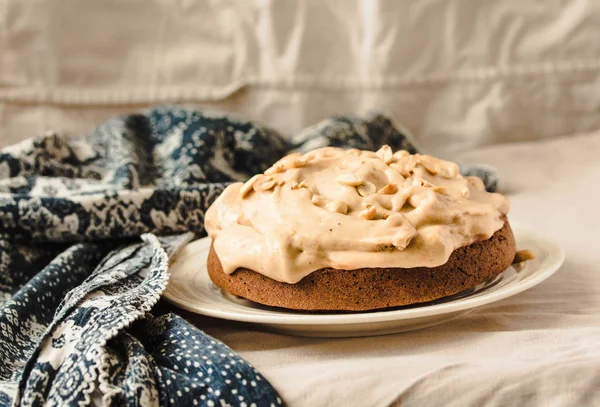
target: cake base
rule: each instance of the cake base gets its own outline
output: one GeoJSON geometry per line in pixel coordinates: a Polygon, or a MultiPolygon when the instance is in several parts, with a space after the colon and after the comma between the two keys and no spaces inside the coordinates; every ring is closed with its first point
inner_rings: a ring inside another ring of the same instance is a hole
{"type": "Polygon", "coordinates": [[[220,260],[212,245],[208,257],[208,272],[211,279],[215,284],[230,293],[261,304],[298,310],[319,311],[363,311],[387,308],[426,302],[452,295],[476,286],[501,273],[510,266],[515,256],[516,250],[514,236],[507,220],[504,226],[490,238],[455,250],[445,264],[434,268],[421,267],[413,268],[366,268],[351,270],[342,270],[327,268],[313,272],[295,284],[283,283],[247,269],[240,268],[230,275],[224,273],[220,260]]]}

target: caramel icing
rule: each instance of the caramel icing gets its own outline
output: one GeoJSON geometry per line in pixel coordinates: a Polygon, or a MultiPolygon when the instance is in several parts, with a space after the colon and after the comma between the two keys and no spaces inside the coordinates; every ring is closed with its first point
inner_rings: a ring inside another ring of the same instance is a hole
{"type": "Polygon", "coordinates": [[[503,217],[509,210],[509,201],[500,194],[486,192],[480,178],[461,176],[457,164],[428,156],[399,151],[394,154],[388,145],[376,152],[325,147],[302,155],[298,153],[285,156],[262,174],[252,177],[248,182],[229,185],[206,213],[205,226],[226,273],[231,274],[238,268],[249,269],[281,282],[296,283],[312,272],[324,268],[342,269],[435,267],[444,264],[455,249],[489,238],[504,225],[503,217]]]}

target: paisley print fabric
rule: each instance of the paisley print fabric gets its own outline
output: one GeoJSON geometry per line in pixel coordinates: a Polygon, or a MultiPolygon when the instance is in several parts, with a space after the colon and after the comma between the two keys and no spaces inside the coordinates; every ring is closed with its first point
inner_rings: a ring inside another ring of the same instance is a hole
{"type": "MultiPolygon", "coordinates": [[[[287,140],[273,130],[232,116],[190,110],[171,106],[110,120],[85,137],[71,138],[55,133],[44,134],[0,151],[0,405],[140,405],[277,406],[283,403],[276,391],[262,375],[229,348],[175,314],[153,315],[152,311],[168,281],[168,260],[187,242],[204,234],[203,224],[204,212],[229,182],[247,179],[292,150],[304,151],[328,145],[374,149],[385,144],[415,152],[414,145],[383,116],[359,117],[333,117],[287,140]]],[[[471,168],[491,186],[495,180],[492,172],[471,168]]]]}

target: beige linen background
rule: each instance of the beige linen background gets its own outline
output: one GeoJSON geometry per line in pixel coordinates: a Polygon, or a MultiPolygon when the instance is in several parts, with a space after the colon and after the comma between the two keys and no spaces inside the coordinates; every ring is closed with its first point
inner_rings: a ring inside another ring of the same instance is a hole
{"type": "Polygon", "coordinates": [[[530,291],[480,309],[460,320],[419,332],[371,338],[334,340],[295,338],[259,332],[254,327],[193,316],[201,328],[230,345],[269,378],[290,405],[330,406],[439,405],[600,405],[600,231],[598,212],[600,191],[600,2],[589,0],[426,0],[418,1],[226,0],[136,0],[112,1],[53,0],[0,0],[0,147],[50,129],[76,134],[86,133],[106,118],[161,103],[182,103],[232,111],[266,123],[289,134],[330,115],[381,110],[411,131],[425,149],[467,161],[487,162],[499,169],[502,190],[512,199],[511,222],[557,239],[566,248],[567,262],[555,276],[530,291]]]}
{"type": "Polygon", "coordinates": [[[51,128],[76,134],[85,132],[108,117],[158,103],[188,103],[235,111],[290,133],[332,114],[380,109],[407,128],[432,152],[527,139],[533,140],[600,128],[600,2],[589,0],[425,0],[421,1],[393,0],[270,0],[136,0],[114,1],[49,0],[0,0],[0,144],[4,145],[51,128]]]}

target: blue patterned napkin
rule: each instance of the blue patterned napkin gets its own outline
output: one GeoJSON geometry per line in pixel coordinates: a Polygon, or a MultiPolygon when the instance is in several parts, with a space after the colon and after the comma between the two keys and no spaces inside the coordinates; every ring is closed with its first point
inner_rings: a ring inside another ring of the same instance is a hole
{"type": "MultiPolygon", "coordinates": [[[[152,311],[168,281],[168,260],[188,241],[204,234],[203,213],[229,182],[250,178],[293,149],[303,151],[327,145],[373,149],[385,144],[415,152],[413,145],[381,114],[366,118],[336,117],[309,128],[288,143],[274,130],[226,115],[209,114],[176,107],[160,107],[146,113],[111,119],[84,138],[68,138],[51,132],[0,151],[0,406],[15,404],[22,405],[81,406],[93,404],[136,405],[278,406],[283,403],[275,389],[250,365],[229,348],[176,315],[153,316],[152,311]]],[[[489,187],[495,186],[493,177],[485,173],[489,187]]]]}

